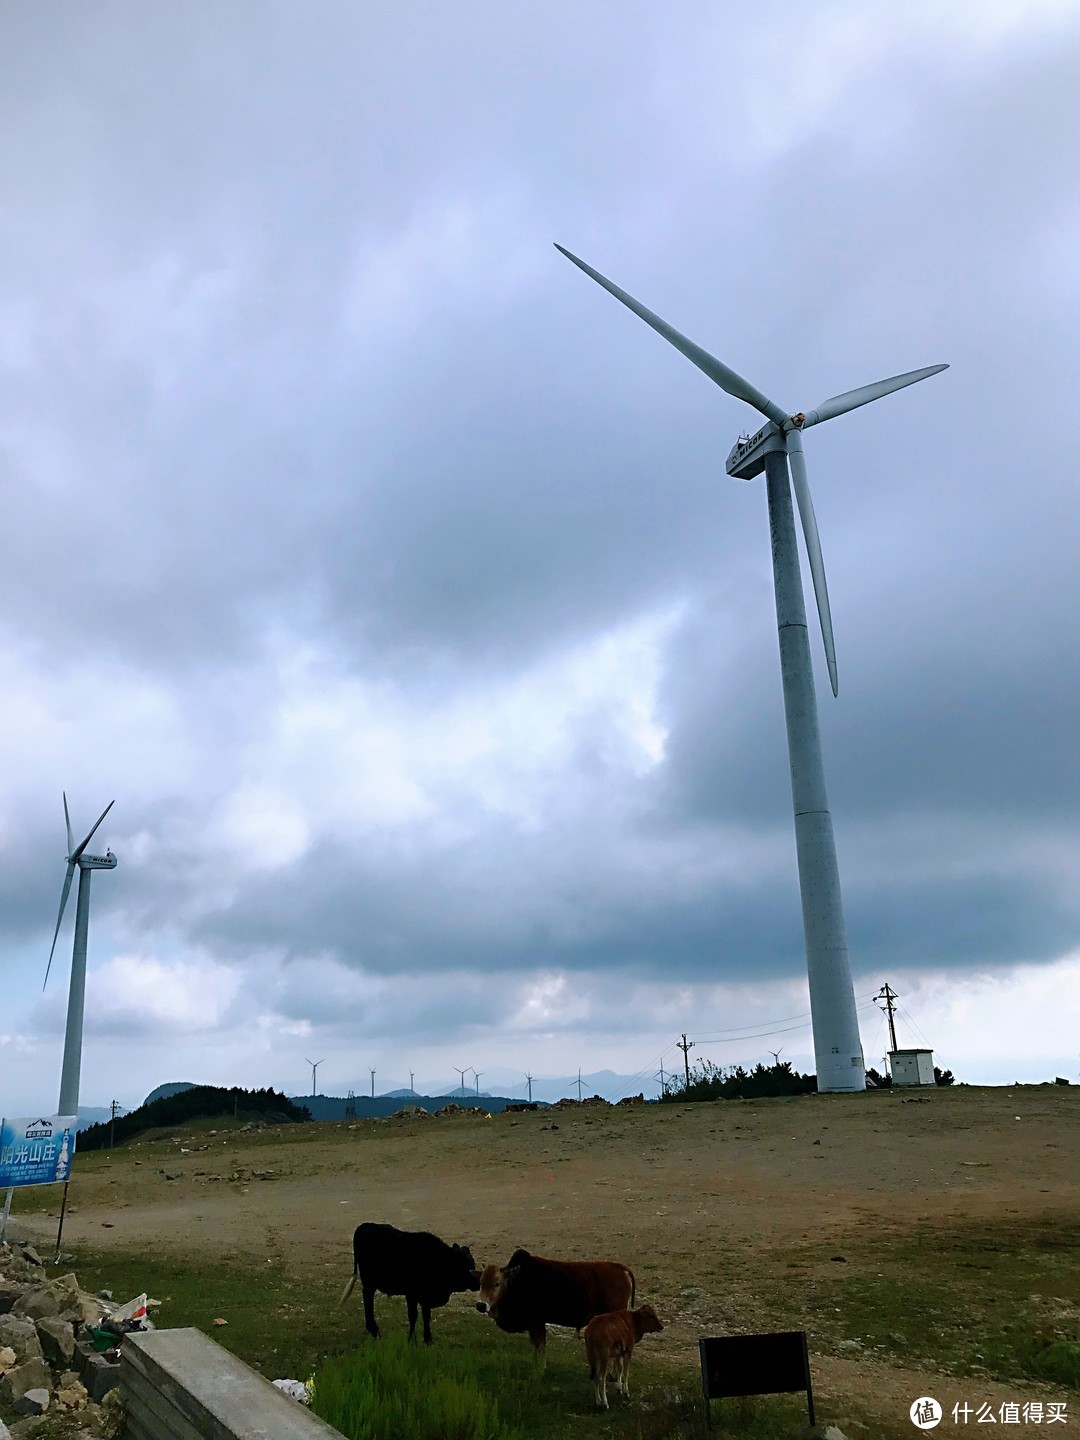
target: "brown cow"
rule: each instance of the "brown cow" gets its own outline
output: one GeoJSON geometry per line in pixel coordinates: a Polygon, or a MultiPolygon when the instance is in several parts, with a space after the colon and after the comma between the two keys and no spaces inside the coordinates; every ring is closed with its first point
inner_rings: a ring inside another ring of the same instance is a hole
{"type": "Polygon", "coordinates": [[[480,1297],[476,1309],[491,1316],[500,1329],[510,1333],[527,1332],[537,1353],[542,1355],[546,1340],[546,1324],[566,1325],[579,1331],[595,1316],[629,1308],[634,1303],[636,1284],[633,1272],[622,1263],[610,1261],[567,1262],[545,1259],[519,1248],[504,1266],[488,1265],[480,1274],[480,1297]]]}
{"type": "Polygon", "coordinates": [[[606,1381],[609,1373],[625,1398],[629,1397],[628,1370],[634,1346],[647,1333],[658,1333],[664,1328],[651,1305],[646,1304],[635,1310],[627,1310],[596,1316],[584,1327],[583,1336],[597,1407],[608,1408],[606,1381]]]}

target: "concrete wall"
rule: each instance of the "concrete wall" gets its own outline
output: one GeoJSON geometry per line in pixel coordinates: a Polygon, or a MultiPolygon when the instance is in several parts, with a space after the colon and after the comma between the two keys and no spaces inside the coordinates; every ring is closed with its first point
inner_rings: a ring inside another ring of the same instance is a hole
{"type": "Polygon", "coordinates": [[[121,1350],[121,1394],[127,1413],[126,1440],[342,1440],[341,1434],[296,1401],[282,1394],[268,1381],[195,1328],[134,1332],[125,1336],[121,1350]]]}

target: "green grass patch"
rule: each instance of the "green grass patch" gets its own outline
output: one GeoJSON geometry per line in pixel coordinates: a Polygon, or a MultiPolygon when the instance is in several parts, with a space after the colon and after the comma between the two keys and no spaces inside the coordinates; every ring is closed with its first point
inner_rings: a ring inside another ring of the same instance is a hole
{"type": "Polygon", "coordinates": [[[409,1342],[401,1336],[390,1336],[353,1354],[333,1357],[316,1371],[313,1411],[352,1440],[460,1440],[524,1440],[523,1420],[538,1402],[541,1374],[528,1356],[477,1350],[441,1350],[409,1342]]]}
{"type": "Polygon", "coordinates": [[[646,1341],[634,1355],[629,1402],[609,1389],[610,1411],[596,1411],[582,1343],[566,1330],[550,1331],[546,1362],[538,1366],[526,1336],[506,1335],[466,1306],[433,1312],[434,1345],[408,1344],[406,1308],[403,1298],[377,1296],[376,1309],[383,1336],[378,1342],[367,1336],[356,1294],[342,1307],[338,1302],[344,1277],[337,1273],[323,1285],[298,1280],[271,1241],[271,1256],[212,1263],[163,1255],[136,1256],[82,1249],[60,1269],[73,1269],[85,1290],[110,1289],[118,1302],[144,1291],[163,1302],[155,1318],[160,1327],[196,1326],[269,1379],[316,1376],[317,1410],[340,1390],[343,1418],[330,1421],[347,1435],[349,1393],[374,1395],[393,1375],[414,1374],[419,1390],[437,1388],[436,1428],[426,1432],[411,1399],[379,1402],[375,1408],[397,1419],[387,1431],[355,1430],[365,1440],[381,1435],[510,1440],[575,1440],[584,1433],[606,1440],[784,1440],[806,1420],[805,1403],[779,1396],[727,1401],[714,1405],[712,1430],[706,1427],[697,1368],[656,1358],[646,1341]],[[348,1378],[353,1371],[368,1377],[355,1393],[348,1378]]]}
{"type": "Polygon", "coordinates": [[[815,1275],[809,1286],[818,1337],[833,1342],[851,1340],[890,1359],[924,1364],[960,1376],[988,1376],[1001,1380],[1043,1380],[1071,1388],[1080,1387],[1080,1236],[1048,1222],[1009,1228],[1000,1220],[991,1228],[983,1221],[920,1237],[882,1237],[870,1255],[847,1246],[848,1266],[833,1266],[824,1251],[813,1257],[815,1275]]]}
{"type": "Polygon", "coordinates": [[[61,1270],[74,1269],[83,1288],[93,1293],[107,1287],[120,1302],[144,1291],[163,1302],[154,1315],[156,1323],[167,1328],[196,1327],[269,1378],[306,1378],[327,1355],[341,1350],[355,1330],[356,1316],[337,1304],[341,1289],[340,1275],[322,1289],[299,1283],[287,1271],[281,1256],[241,1258],[224,1263],[200,1264],[170,1256],[137,1256],[81,1250],[61,1270]],[[225,1319],[225,1326],[214,1325],[216,1319],[225,1319]]]}
{"type": "Polygon", "coordinates": [[[596,1411],[582,1344],[564,1331],[550,1336],[546,1359],[538,1363],[525,1336],[506,1336],[486,1320],[477,1326],[468,1315],[447,1316],[432,1347],[410,1343],[400,1334],[365,1341],[358,1351],[331,1359],[316,1371],[314,1410],[351,1440],[495,1440],[574,1440],[589,1433],[608,1440],[700,1440],[706,1437],[742,1436],[746,1440],[780,1440],[806,1421],[806,1410],[785,1397],[765,1397],[715,1406],[713,1429],[707,1427],[696,1372],[658,1362],[644,1350],[636,1354],[631,1370],[631,1398],[626,1400],[609,1387],[609,1411],[596,1411]]]}

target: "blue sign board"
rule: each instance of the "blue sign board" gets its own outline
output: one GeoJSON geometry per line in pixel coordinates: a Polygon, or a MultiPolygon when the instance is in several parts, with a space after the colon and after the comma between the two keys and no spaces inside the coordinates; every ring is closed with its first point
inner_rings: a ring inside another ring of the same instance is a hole
{"type": "Polygon", "coordinates": [[[66,1181],[69,1177],[76,1141],[76,1116],[53,1116],[49,1117],[5,1119],[0,1123],[0,1190],[14,1187],[66,1181]]]}

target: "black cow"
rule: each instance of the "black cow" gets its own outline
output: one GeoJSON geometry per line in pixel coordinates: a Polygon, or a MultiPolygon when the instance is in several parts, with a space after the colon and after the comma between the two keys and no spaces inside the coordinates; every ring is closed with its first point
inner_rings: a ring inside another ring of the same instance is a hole
{"type": "Polygon", "coordinates": [[[430,1311],[449,1302],[450,1293],[479,1290],[479,1278],[471,1251],[465,1246],[448,1244],[430,1232],[406,1232],[387,1224],[363,1223],[356,1228],[353,1239],[354,1273],[341,1298],[341,1304],[349,1297],[359,1275],[362,1288],[366,1328],[377,1339],[380,1333],[374,1314],[375,1292],[406,1296],[409,1323],[409,1339],[414,1337],[418,1305],[422,1311],[424,1342],[431,1344],[430,1311]]]}

